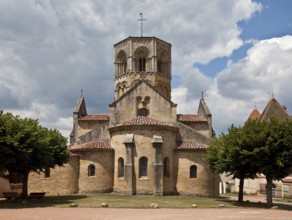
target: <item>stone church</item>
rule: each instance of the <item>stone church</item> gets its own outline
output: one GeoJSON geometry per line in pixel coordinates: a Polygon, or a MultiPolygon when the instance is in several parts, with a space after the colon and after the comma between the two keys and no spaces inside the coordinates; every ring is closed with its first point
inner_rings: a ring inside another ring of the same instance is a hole
{"type": "Polygon", "coordinates": [[[186,195],[219,196],[219,176],[212,173],[204,159],[208,144],[214,136],[212,125],[212,115],[203,97],[199,102],[198,112],[193,114],[177,114],[177,105],[171,99],[171,44],[155,37],[129,37],[114,45],[114,87],[115,97],[106,114],[88,114],[83,93],[79,98],[73,113],[73,127],[70,137],[70,150],[72,157],[71,161],[63,167],[57,167],[42,174],[31,173],[29,180],[29,191],[44,191],[48,194],[61,194],[111,192],[131,194],[171,195],[175,194],[186,195]]]}

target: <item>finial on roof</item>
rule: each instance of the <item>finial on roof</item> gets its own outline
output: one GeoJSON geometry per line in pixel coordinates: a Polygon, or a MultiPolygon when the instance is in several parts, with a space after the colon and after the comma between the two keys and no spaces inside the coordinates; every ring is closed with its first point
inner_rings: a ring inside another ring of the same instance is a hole
{"type": "Polygon", "coordinates": [[[255,103],[255,108],[254,106],[255,110],[257,108],[256,101],[255,103]]]}
{"type": "Polygon", "coordinates": [[[143,35],[143,21],[147,20],[148,19],[143,19],[143,13],[140,12],[140,14],[141,18],[137,20],[140,21],[141,21],[141,38],[143,35]]]}
{"type": "Polygon", "coordinates": [[[81,89],[81,96],[83,96],[83,89],[81,89]]]}
{"type": "Polygon", "coordinates": [[[272,98],[274,98],[274,92],[272,90],[272,98]]]}
{"type": "Polygon", "coordinates": [[[204,92],[202,90],[201,95],[202,93],[201,99],[204,99],[204,92]]]}

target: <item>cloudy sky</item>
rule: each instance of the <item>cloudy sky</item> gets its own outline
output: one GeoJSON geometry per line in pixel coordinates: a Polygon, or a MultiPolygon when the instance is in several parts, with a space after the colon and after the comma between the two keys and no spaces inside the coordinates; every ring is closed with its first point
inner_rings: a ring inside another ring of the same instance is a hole
{"type": "Polygon", "coordinates": [[[143,0],[81,0],[0,0],[0,109],[25,117],[39,119],[40,123],[47,127],[59,129],[67,137],[72,128],[72,113],[81,89],[83,89],[89,114],[108,113],[108,104],[113,101],[114,94],[113,53],[113,45],[129,36],[140,36],[139,14],[141,11],[146,19],[144,26],[144,36],[155,36],[172,44],[172,86],[172,99],[178,106],[178,113],[197,113],[198,102],[204,90],[204,97],[213,115],[213,122],[216,133],[224,132],[231,124],[240,125],[245,121],[255,105],[261,112],[273,94],[282,105],[286,104],[288,113],[292,115],[292,61],[292,0],[259,0],[255,1],[245,0],[204,1],[200,0],[143,0]]]}

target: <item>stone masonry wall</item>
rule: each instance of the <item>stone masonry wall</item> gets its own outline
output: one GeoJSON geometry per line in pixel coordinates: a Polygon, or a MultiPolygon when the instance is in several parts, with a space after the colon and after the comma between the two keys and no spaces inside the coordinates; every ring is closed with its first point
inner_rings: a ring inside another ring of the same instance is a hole
{"type": "Polygon", "coordinates": [[[82,152],[78,153],[80,157],[80,166],[79,189],[79,193],[84,193],[107,192],[111,192],[113,188],[113,171],[114,151],[104,150],[99,150],[97,151],[90,151],[82,152]],[[95,176],[88,176],[88,166],[92,164],[95,166],[95,176]]]}
{"type": "Polygon", "coordinates": [[[153,166],[155,154],[154,148],[152,143],[153,141],[153,135],[157,135],[162,137],[163,143],[161,149],[161,162],[163,163],[164,158],[168,156],[170,165],[169,168],[170,176],[166,178],[162,178],[162,189],[164,194],[173,194],[174,190],[174,184],[173,177],[174,179],[173,168],[174,164],[173,157],[173,150],[176,146],[176,136],[174,131],[148,129],[144,129],[138,130],[120,131],[116,132],[112,135],[111,145],[115,150],[116,157],[115,158],[115,170],[114,191],[119,193],[128,192],[129,190],[126,185],[125,178],[123,177],[118,178],[118,160],[121,156],[126,164],[126,148],[124,143],[126,134],[133,134],[134,136],[133,158],[132,158],[134,166],[134,179],[133,183],[136,194],[153,194],[153,166]],[[147,157],[148,161],[148,169],[147,177],[139,177],[139,159],[142,157],[147,157]]]}
{"type": "Polygon", "coordinates": [[[143,83],[140,85],[129,94],[121,100],[117,102],[115,108],[114,106],[110,108],[111,119],[111,123],[115,124],[124,122],[133,118],[137,117],[137,107],[136,98],[139,96],[143,98],[146,96],[150,96],[150,100],[149,107],[150,105],[149,113],[148,117],[161,121],[165,121],[176,122],[176,107],[172,103],[168,101],[156,92],[145,83],[143,83]],[[115,115],[118,109],[118,122],[115,115]]]}
{"type": "Polygon", "coordinates": [[[177,172],[176,182],[177,192],[183,195],[192,195],[213,196],[219,196],[219,176],[213,174],[204,160],[205,151],[175,151],[175,165],[177,172]],[[190,178],[190,168],[193,164],[197,166],[197,178],[190,178]]]}
{"type": "Polygon", "coordinates": [[[28,187],[28,192],[46,192],[47,195],[54,195],[69,194],[78,193],[78,188],[79,166],[79,161],[78,157],[74,156],[71,161],[63,166],[59,167],[55,167],[54,169],[50,169],[50,178],[45,178],[43,173],[39,173],[31,172],[29,176],[28,187]]]}

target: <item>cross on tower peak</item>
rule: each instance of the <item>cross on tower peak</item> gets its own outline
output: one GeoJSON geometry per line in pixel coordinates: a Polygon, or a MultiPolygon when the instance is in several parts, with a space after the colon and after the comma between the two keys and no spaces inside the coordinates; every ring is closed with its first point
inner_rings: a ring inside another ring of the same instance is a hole
{"type": "Polygon", "coordinates": [[[141,18],[137,20],[140,21],[141,21],[141,38],[143,35],[143,21],[147,20],[148,19],[143,19],[143,13],[140,12],[140,14],[141,18]]]}

